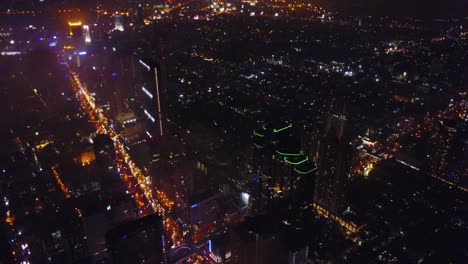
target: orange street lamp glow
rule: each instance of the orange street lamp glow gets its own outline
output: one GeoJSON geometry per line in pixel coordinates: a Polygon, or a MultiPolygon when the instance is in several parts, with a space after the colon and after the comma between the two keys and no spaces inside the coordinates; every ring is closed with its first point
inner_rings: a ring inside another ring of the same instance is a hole
{"type": "Polygon", "coordinates": [[[69,20],[68,25],[71,26],[81,26],[82,24],[82,22],[80,21],[74,22],[70,22],[69,20]]]}

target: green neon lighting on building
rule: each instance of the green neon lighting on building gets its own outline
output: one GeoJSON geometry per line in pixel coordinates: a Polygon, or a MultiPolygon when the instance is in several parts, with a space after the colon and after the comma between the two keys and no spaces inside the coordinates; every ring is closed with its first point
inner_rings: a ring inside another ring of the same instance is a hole
{"type": "Polygon", "coordinates": [[[253,144],[258,148],[262,148],[264,147],[255,143],[253,144]]]}
{"type": "Polygon", "coordinates": [[[285,162],[291,165],[298,165],[303,163],[309,160],[307,156],[304,157],[306,158],[302,160],[297,162],[293,162],[289,161],[285,156],[284,160],[285,162]]]}
{"type": "Polygon", "coordinates": [[[260,137],[264,137],[264,135],[259,133],[255,131],[254,130],[254,135],[260,137]]]}
{"type": "Polygon", "coordinates": [[[304,174],[302,175],[310,173],[316,170],[317,168],[316,167],[308,171],[303,172],[305,171],[300,171],[296,168],[294,168],[294,172],[295,171],[300,174],[304,174]]]}
{"type": "Polygon", "coordinates": [[[274,129],[273,132],[276,133],[283,131],[292,127],[292,124],[290,124],[282,128],[278,129],[274,129]]]}
{"type": "Polygon", "coordinates": [[[281,152],[277,150],[276,153],[277,153],[283,156],[299,156],[303,154],[303,152],[301,151],[298,153],[287,153],[281,152]]]}

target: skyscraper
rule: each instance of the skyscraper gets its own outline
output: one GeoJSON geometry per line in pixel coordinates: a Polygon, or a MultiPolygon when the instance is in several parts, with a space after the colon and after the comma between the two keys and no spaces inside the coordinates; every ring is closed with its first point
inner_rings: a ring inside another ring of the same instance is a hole
{"type": "Polygon", "coordinates": [[[351,148],[348,141],[344,135],[344,124],[347,117],[334,111],[331,110],[325,134],[319,143],[318,160],[317,182],[315,186],[315,202],[332,213],[337,214],[341,212],[345,206],[345,186],[347,179],[350,165],[351,155],[351,148]]]}
{"type": "Polygon", "coordinates": [[[305,202],[305,200],[312,200],[314,190],[313,185],[314,172],[316,168],[314,163],[312,163],[307,154],[302,150],[302,146],[299,138],[293,129],[293,124],[285,121],[280,123],[263,125],[260,129],[254,131],[254,169],[257,174],[258,182],[258,188],[256,196],[256,205],[257,209],[262,208],[265,201],[261,201],[264,197],[268,199],[287,197],[292,202],[305,202]],[[310,188],[306,190],[300,187],[310,188]]]}
{"type": "Polygon", "coordinates": [[[82,26],[82,22],[80,21],[70,21],[68,22],[69,30],[69,35],[73,37],[74,39],[78,40],[83,38],[83,32],[84,28],[82,26]]]}
{"type": "Polygon", "coordinates": [[[83,29],[84,35],[85,43],[90,43],[91,41],[90,32],[89,25],[83,25],[83,29]]]}
{"type": "Polygon", "coordinates": [[[115,149],[113,140],[106,134],[99,134],[93,139],[94,145],[94,152],[96,159],[97,162],[104,165],[110,166],[114,163],[115,159],[115,149]]]}
{"type": "Polygon", "coordinates": [[[114,30],[123,31],[124,31],[124,19],[122,15],[114,15],[114,30]]]}
{"type": "Polygon", "coordinates": [[[158,137],[162,137],[164,134],[164,116],[162,102],[162,93],[159,79],[160,73],[158,73],[158,68],[152,60],[144,59],[139,59],[138,64],[136,89],[137,89],[136,93],[140,103],[139,107],[141,111],[140,111],[146,120],[146,135],[151,139],[158,137]]]}
{"type": "Polygon", "coordinates": [[[112,263],[124,264],[131,263],[141,263],[164,264],[166,263],[165,251],[165,238],[163,228],[162,217],[158,215],[152,214],[133,221],[126,222],[120,225],[106,233],[106,240],[111,257],[112,263]]]}
{"type": "Polygon", "coordinates": [[[441,121],[439,125],[438,130],[434,137],[433,145],[431,171],[432,176],[446,179],[451,180],[455,180],[454,177],[453,172],[449,171],[449,166],[452,161],[453,154],[454,150],[454,143],[457,132],[456,124],[454,120],[448,120],[444,121],[441,121]]]}

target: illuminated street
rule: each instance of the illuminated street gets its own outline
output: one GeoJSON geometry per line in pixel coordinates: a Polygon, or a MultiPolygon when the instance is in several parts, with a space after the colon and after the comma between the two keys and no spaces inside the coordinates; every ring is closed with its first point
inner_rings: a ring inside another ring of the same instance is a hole
{"type": "Polygon", "coordinates": [[[70,70],[70,80],[80,102],[82,106],[95,126],[97,133],[106,133],[110,135],[115,143],[118,167],[124,181],[129,189],[134,195],[136,202],[143,212],[145,214],[152,212],[159,212],[164,218],[164,226],[175,246],[183,241],[182,230],[175,220],[171,219],[167,216],[174,203],[173,201],[170,201],[164,193],[147,184],[147,178],[133,162],[120,138],[114,131],[110,125],[107,119],[96,105],[93,98],[88,92],[85,86],[82,85],[77,74],[70,70]],[[138,194],[141,190],[142,195],[138,194]]]}
{"type": "Polygon", "coordinates": [[[317,263],[375,264],[412,263],[425,264],[466,263],[468,234],[465,221],[468,186],[468,62],[467,0],[356,0],[311,1],[301,0],[139,0],[94,1],[90,0],[0,0],[0,238],[0,264],[294,264],[317,263]]]}

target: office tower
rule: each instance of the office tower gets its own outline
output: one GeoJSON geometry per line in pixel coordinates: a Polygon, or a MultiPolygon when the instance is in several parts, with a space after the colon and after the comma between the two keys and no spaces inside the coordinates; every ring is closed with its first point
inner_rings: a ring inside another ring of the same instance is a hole
{"type": "Polygon", "coordinates": [[[164,115],[162,103],[163,103],[163,97],[159,79],[160,75],[158,72],[158,68],[152,60],[138,59],[138,65],[136,86],[137,92],[136,90],[137,97],[141,103],[139,104],[140,114],[146,119],[146,134],[150,139],[154,139],[158,137],[162,137],[164,134],[164,115]]]}
{"type": "MultiPolygon", "coordinates": [[[[86,262],[88,258],[88,250],[86,246],[86,238],[82,228],[69,228],[72,227],[79,227],[80,225],[75,213],[71,208],[62,207],[59,211],[54,208],[47,208],[39,215],[34,218],[34,225],[40,226],[41,232],[30,236],[31,242],[23,244],[22,248],[27,248],[23,254],[29,251],[36,254],[36,258],[30,258],[31,263],[38,262],[43,263],[45,259],[49,263],[67,263],[86,262]]],[[[26,261],[22,263],[29,263],[26,261]]]]}
{"type": "Polygon", "coordinates": [[[291,203],[301,202],[297,199],[309,197],[312,200],[314,188],[308,183],[312,182],[305,178],[314,178],[315,165],[312,162],[309,157],[302,149],[301,143],[296,131],[293,131],[293,125],[289,122],[278,122],[280,123],[266,124],[254,131],[254,169],[258,183],[257,192],[254,193],[257,211],[262,209],[271,199],[278,198],[287,197],[291,203]],[[311,188],[307,190],[301,187],[307,186],[311,188]]]}
{"type": "Polygon", "coordinates": [[[188,220],[191,225],[197,225],[198,227],[202,227],[212,223],[217,220],[219,216],[220,208],[219,203],[217,199],[220,199],[220,195],[212,195],[208,193],[208,194],[200,199],[191,199],[196,202],[190,202],[190,208],[187,208],[188,212],[188,220]]]}
{"type": "Polygon", "coordinates": [[[158,215],[152,214],[132,221],[126,222],[118,226],[106,233],[106,241],[111,259],[111,263],[118,264],[143,263],[160,264],[166,264],[165,247],[165,240],[162,217],[158,215]]]}
{"type": "Polygon", "coordinates": [[[137,4],[135,1],[135,5],[133,8],[134,12],[132,12],[132,16],[131,17],[135,28],[141,28],[145,26],[144,19],[144,13],[142,4],[137,4]]]}
{"type": "Polygon", "coordinates": [[[70,21],[68,22],[69,30],[69,35],[73,37],[75,39],[79,39],[83,37],[83,31],[82,22],[80,21],[70,21]]]}
{"type": "Polygon", "coordinates": [[[93,140],[94,153],[96,158],[96,160],[99,164],[103,164],[110,165],[114,163],[115,159],[115,149],[113,140],[107,135],[105,134],[98,134],[93,140]]]}
{"type": "Polygon", "coordinates": [[[276,225],[271,217],[266,215],[262,215],[252,218],[248,217],[246,220],[233,228],[230,234],[229,253],[228,263],[251,264],[273,264],[288,263],[287,251],[284,246],[280,229],[280,225],[276,225]]]}
{"type": "Polygon", "coordinates": [[[83,25],[83,29],[84,35],[85,43],[90,43],[91,41],[89,26],[90,25],[83,25]]]}
{"type": "Polygon", "coordinates": [[[128,196],[118,195],[113,192],[112,196],[104,196],[107,197],[113,197],[102,200],[91,195],[89,195],[81,201],[85,201],[90,205],[86,206],[80,204],[82,209],[77,212],[82,214],[80,218],[83,231],[86,238],[86,246],[91,258],[88,263],[109,263],[107,262],[99,262],[110,257],[106,250],[107,249],[105,233],[115,227],[122,222],[130,220],[134,218],[138,209],[134,203],[133,199],[128,196]]]}
{"type": "Polygon", "coordinates": [[[114,15],[114,30],[123,31],[124,31],[124,19],[122,15],[114,15]]]}
{"type": "Polygon", "coordinates": [[[99,134],[93,139],[94,143],[93,145],[95,156],[96,161],[96,165],[97,179],[99,180],[102,192],[108,195],[113,196],[119,196],[123,194],[126,189],[124,184],[120,177],[119,171],[117,168],[114,141],[106,134],[99,134]]]}
{"type": "Polygon", "coordinates": [[[114,119],[118,119],[117,117],[123,113],[124,103],[123,104],[122,94],[121,90],[118,88],[120,88],[117,83],[117,82],[114,83],[114,87],[115,87],[112,93],[112,97],[110,101],[110,105],[114,119]]]}
{"type": "Polygon", "coordinates": [[[458,134],[455,138],[456,149],[454,155],[454,165],[453,174],[449,175],[456,183],[456,184],[465,188],[468,188],[468,159],[465,157],[468,157],[468,129],[462,127],[468,125],[468,122],[460,120],[460,125],[458,129],[458,134]]]}
{"type": "Polygon", "coordinates": [[[309,263],[306,261],[313,262],[308,259],[309,250],[309,246],[308,245],[296,251],[289,251],[288,254],[288,264],[298,264],[309,263]]]}
{"type": "Polygon", "coordinates": [[[207,242],[206,246],[206,250],[209,254],[209,258],[215,263],[229,263],[232,253],[230,247],[230,234],[228,233],[221,233],[219,234],[213,234],[207,242]]]}
{"type": "Polygon", "coordinates": [[[345,207],[345,185],[347,181],[351,158],[351,148],[348,140],[344,135],[344,124],[347,117],[332,110],[330,113],[325,134],[319,143],[318,158],[317,181],[315,187],[315,202],[329,211],[334,214],[339,214],[345,207]]]}
{"type": "Polygon", "coordinates": [[[433,138],[433,148],[431,160],[432,161],[431,168],[431,173],[433,177],[437,177],[445,179],[452,181],[456,180],[453,170],[453,166],[450,166],[454,160],[455,148],[455,142],[457,133],[457,129],[455,120],[446,120],[440,122],[436,133],[433,138]]]}

